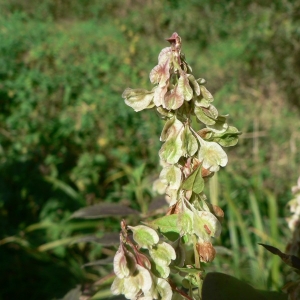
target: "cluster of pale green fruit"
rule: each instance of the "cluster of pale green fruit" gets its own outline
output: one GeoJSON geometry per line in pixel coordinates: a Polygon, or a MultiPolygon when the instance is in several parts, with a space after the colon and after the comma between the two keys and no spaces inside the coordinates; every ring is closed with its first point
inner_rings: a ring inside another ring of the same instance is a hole
{"type": "Polygon", "coordinates": [[[159,153],[163,168],[158,179],[155,183],[156,189],[166,194],[166,198],[170,205],[167,214],[143,225],[134,226],[127,226],[123,221],[120,239],[120,246],[114,260],[114,269],[116,278],[112,286],[112,293],[117,294],[124,294],[127,299],[183,299],[187,296],[186,292],[172,283],[169,277],[170,270],[184,274],[182,285],[192,293],[193,288],[200,286],[203,270],[200,266],[200,262],[211,262],[215,256],[215,250],[212,244],[212,238],[220,236],[221,224],[224,214],[221,208],[209,203],[203,191],[206,181],[229,162],[227,156],[222,147],[234,146],[238,141],[239,130],[227,124],[227,115],[219,115],[218,110],[212,105],[213,97],[205,86],[205,80],[201,78],[197,79],[192,75],[192,69],[185,60],[185,56],[181,51],[181,38],[175,32],[168,40],[172,46],[162,49],[158,57],[158,65],[153,68],[150,74],[150,80],[155,86],[151,91],[140,89],[127,88],[122,95],[126,104],[133,108],[137,112],[146,109],[155,109],[161,115],[165,122],[160,138],[163,143],[159,153]],[[196,129],[192,127],[192,121],[200,128],[196,129]]]}

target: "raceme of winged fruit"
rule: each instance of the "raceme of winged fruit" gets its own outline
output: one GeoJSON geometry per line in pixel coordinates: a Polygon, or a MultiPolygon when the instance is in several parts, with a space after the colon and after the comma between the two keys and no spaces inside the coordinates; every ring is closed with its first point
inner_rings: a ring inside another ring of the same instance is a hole
{"type": "Polygon", "coordinates": [[[127,299],[172,299],[172,291],[185,295],[179,288],[170,285],[170,268],[176,269],[187,274],[184,278],[185,287],[191,288],[197,286],[202,278],[202,271],[199,267],[201,262],[211,262],[214,258],[216,253],[212,243],[212,238],[220,236],[221,224],[224,214],[220,207],[210,204],[203,192],[205,184],[210,177],[222,167],[226,166],[228,159],[223,147],[233,146],[237,144],[240,132],[234,127],[227,125],[227,115],[220,115],[216,107],[212,105],[213,97],[205,86],[205,80],[201,78],[196,79],[181,50],[181,39],[177,33],[173,34],[167,41],[172,45],[163,49],[158,56],[158,65],[154,67],[150,73],[150,82],[155,85],[152,90],[126,88],[122,95],[126,104],[138,112],[145,109],[155,109],[165,121],[160,138],[163,143],[159,153],[163,168],[158,179],[155,183],[156,190],[166,194],[166,198],[170,205],[169,209],[166,215],[138,226],[128,226],[122,221],[121,243],[114,260],[114,269],[116,278],[112,286],[112,293],[117,294],[124,294],[127,299]],[[190,263],[188,245],[194,245],[194,264],[190,263]],[[160,241],[162,236],[171,242],[160,241]],[[193,121],[197,127],[192,127],[193,121]]]}

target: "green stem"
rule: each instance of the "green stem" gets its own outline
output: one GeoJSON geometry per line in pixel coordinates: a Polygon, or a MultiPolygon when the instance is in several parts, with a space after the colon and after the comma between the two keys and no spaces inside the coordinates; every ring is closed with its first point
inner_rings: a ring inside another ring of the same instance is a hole
{"type": "MultiPolygon", "coordinates": [[[[197,240],[195,235],[193,235],[193,244],[195,260],[195,267],[198,269],[200,269],[201,265],[200,262],[200,258],[197,250],[196,243],[197,245],[197,240]]],[[[202,280],[199,273],[196,278],[197,280],[198,289],[199,299],[201,300],[202,298],[202,280]]]]}

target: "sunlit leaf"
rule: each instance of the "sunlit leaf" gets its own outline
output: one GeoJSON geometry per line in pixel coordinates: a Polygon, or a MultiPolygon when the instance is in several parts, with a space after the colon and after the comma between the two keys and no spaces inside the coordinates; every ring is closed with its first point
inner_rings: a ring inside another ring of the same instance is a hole
{"type": "Polygon", "coordinates": [[[184,126],[182,122],[180,121],[174,116],[175,117],[170,118],[165,124],[161,134],[160,139],[161,141],[165,141],[170,138],[178,136],[178,135],[182,130],[184,126]]]}
{"type": "Polygon", "coordinates": [[[182,236],[186,234],[191,234],[193,231],[193,214],[189,209],[185,209],[184,211],[179,214],[178,219],[178,226],[180,229],[180,235],[182,236]]]}
{"type": "Polygon", "coordinates": [[[213,141],[217,142],[219,144],[224,147],[228,147],[236,145],[238,141],[238,137],[241,133],[238,129],[232,126],[229,126],[227,130],[224,133],[218,134],[213,135],[213,141]]]}
{"type": "Polygon", "coordinates": [[[160,180],[167,185],[172,189],[177,189],[180,187],[181,179],[181,172],[180,168],[174,165],[170,165],[172,166],[167,166],[163,168],[160,174],[160,180]]]}
{"type": "Polygon", "coordinates": [[[162,103],[164,108],[171,110],[171,109],[173,110],[177,109],[182,106],[182,105],[184,101],[184,97],[181,91],[178,87],[177,84],[175,87],[166,94],[162,103]]]}
{"type": "Polygon", "coordinates": [[[163,266],[165,265],[167,266],[170,264],[171,260],[175,260],[176,258],[176,254],[174,248],[169,244],[165,242],[163,242],[156,245],[149,250],[149,253],[151,257],[155,263],[156,264],[163,266]]]}
{"type": "Polygon", "coordinates": [[[192,99],[193,95],[193,91],[190,85],[189,86],[189,81],[187,75],[184,73],[182,73],[178,81],[178,88],[180,92],[184,97],[184,99],[188,101],[192,99]]]}
{"type": "Polygon", "coordinates": [[[169,73],[170,66],[170,62],[171,61],[167,60],[163,63],[161,63],[154,67],[151,71],[149,77],[150,75],[150,79],[151,83],[156,84],[158,83],[160,86],[164,86],[166,82],[170,77],[170,71],[169,73]]]}
{"type": "Polygon", "coordinates": [[[159,151],[159,155],[161,159],[170,164],[174,164],[177,163],[180,158],[183,154],[182,145],[182,141],[180,133],[175,136],[173,136],[170,138],[164,143],[159,151]]]}
{"type": "Polygon", "coordinates": [[[147,226],[143,225],[139,225],[137,226],[128,226],[128,228],[132,230],[133,234],[133,238],[138,245],[142,248],[150,248],[154,245],[158,243],[159,239],[159,237],[156,231],[153,229],[147,226]]]}
{"type": "Polygon", "coordinates": [[[202,109],[205,115],[206,115],[212,119],[216,120],[218,116],[218,112],[216,108],[212,105],[211,105],[207,108],[203,107],[202,109]]]}
{"type": "Polygon", "coordinates": [[[203,162],[202,163],[202,164],[205,169],[209,169],[210,171],[215,172],[219,170],[219,166],[223,166],[222,167],[226,166],[228,159],[226,152],[224,151],[220,145],[215,142],[204,141],[204,140],[199,137],[198,138],[199,140],[201,145],[200,149],[198,153],[198,159],[203,162]]]}
{"type": "Polygon", "coordinates": [[[152,100],[154,95],[154,91],[149,91],[142,89],[134,89],[128,88],[123,92],[122,97],[125,98],[125,103],[129,106],[131,107],[137,112],[147,108],[150,104],[152,100]]]}
{"type": "Polygon", "coordinates": [[[209,127],[213,132],[217,133],[221,133],[225,132],[228,128],[227,120],[226,116],[223,116],[219,115],[215,120],[216,123],[212,125],[207,125],[208,129],[209,127]]]}
{"type": "Polygon", "coordinates": [[[204,98],[210,101],[211,103],[214,99],[211,93],[207,90],[205,86],[201,85],[200,86],[201,94],[203,97],[204,98]]]}
{"type": "Polygon", "coordinates": [[[160,218],[158,218],[152,221],[147,223],[147,225],[148,225],[155,229],[160,229],[158,230],[169,238],[171,236],[171,240],[175,240],[179,237],[180,229],[178,226],[178,216],[177,214],[173,214],[171,215],[167,215],[160,218]]]}
{"type": "Polygon", "coordinates": [[[193,212],[194,230],[195,234],[201,239],[204,241],[209,241],[211,236],[212,237],[217,237],[220,235],[221,231],[221,225],[218,219],[211,213],[207,211],[200,211],[194,210],[193,212]]]}
{"type": "Polygon", "coordinates": [[[114,272],[119,278],[123,278],[127,277],[135,272],[137,263],[135,258],[132,253],[128,251],[124,251],[124,249],[122,245],[120,245],[114,257],[113,265],[114,267],[114,272]]]}
{"type": "Polygon", "coordinates": [[[192,156],[197,152],[198,148],[198,144],[197,140],[191,131],[189,126],[187,125],[186,125],[183,131],[182,136],[182,140],[183,146],[182,144],[183,150],[183,155],[187,155],[192,156]]]}
{"type": "Polygon", "coordinates": [[[197,97],[195,100],[195,106],[200,107],[208,108],[210,105],[211,101],[208,100],[204,98],[197,97]]]}
{"type": "Polygon", "coordinates": [[[207,125],[213,125],[215,124],[215,120],[205,114],[204,111],[205,108],[201,107],[195,106],[194,111],[195,114],[198,119],[199,120],[203,123],[207,125]]]}

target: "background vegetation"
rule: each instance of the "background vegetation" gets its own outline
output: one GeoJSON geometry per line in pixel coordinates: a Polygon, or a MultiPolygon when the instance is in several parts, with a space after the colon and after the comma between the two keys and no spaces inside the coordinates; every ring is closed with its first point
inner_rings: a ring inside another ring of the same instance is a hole
{"type": "Polygon", "coordinates": [[[221,254],[207,269],[221,271],[238,277],[262,289],[277,290],[285,283],[280,260],[266,253],[257,243],[271,244],[283,250],[290,235],[284,218],[287,214],[285,205],[291,197],[290,189],[300,174],[300,84],[300,2],[291,0],[279,1],[218,1],[100,0],[46,0],[42,1],[0,0],[0,231],[1,299],[59,299],[78,283],[86,286],[110,272],[112,265],[81,268],[84,263],[113,256],[115,250],[100,243],[71,243],[80,237],[92,234],[100,237],[106,232],[119,232],[119,218],[87,220],[70,219],[71,214],[82,207],[103,202],[126,204],[140,210],[155,197],[150,188],[160,169],[158,162],[159,136],[162,126],[158,116],[150,112],[136,113],[124,104],[121,94],[126,87],[150,87],[148,73],[156,63],[159,50],[168,45],[164,40],[176,30],[183,39],[183,51],[196,73],[208,80],[208,90],[213,91],[216,105],[222,114],[230,112],[232,124],[243,132],[239,144],[229,151],[229,164],[211,184],[209,192],[212,202],[218,202],[225,212],[222,237],[215,243],[227,247],[219,249],[221,254]]]}

